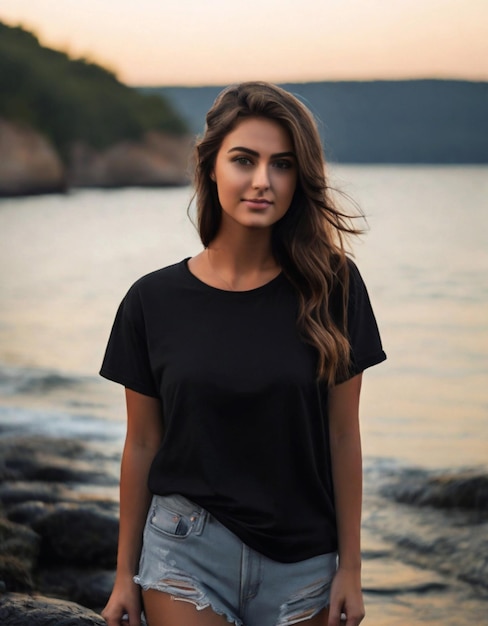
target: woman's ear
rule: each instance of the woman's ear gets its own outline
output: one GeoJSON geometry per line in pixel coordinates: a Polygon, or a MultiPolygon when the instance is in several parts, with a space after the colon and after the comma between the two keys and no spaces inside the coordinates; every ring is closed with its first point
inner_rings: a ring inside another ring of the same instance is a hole
{"type": "Polygon", "coordinates": [[[216,179],[215,174],[213,169],[210,173],[210,179],[214,182],[216,182],[216,179]]]}

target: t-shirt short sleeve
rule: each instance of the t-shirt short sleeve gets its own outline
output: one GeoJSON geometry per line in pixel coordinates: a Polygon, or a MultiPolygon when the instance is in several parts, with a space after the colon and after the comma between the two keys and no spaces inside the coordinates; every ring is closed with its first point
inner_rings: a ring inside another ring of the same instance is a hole
{"type": "Polygon", "coordinates": [[[101,376],[142,394],[154,397],[159,397],[157,386],[151,369],[143,310],[137,283],[131,288],[120,304],[113,325],[100,372],[101,376]]]}
{"type": "Polygon", "coordinates": [[[349,293],[347,323],[348,335],[351,351],[351,361],[349,371],[349,376],[336,382],[342,382],[360,373],[366,369],[385,360],[386,355],[383,349],[378,327],[366,286],[356,265],[349,258],[349,293]]]}

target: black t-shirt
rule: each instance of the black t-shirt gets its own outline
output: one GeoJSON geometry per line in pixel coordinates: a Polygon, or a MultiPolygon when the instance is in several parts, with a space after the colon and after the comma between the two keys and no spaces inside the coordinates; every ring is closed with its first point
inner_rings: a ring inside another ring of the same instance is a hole
{"type": "MultiPolygon", "coordinates": [[[[190,272],[186,260],[144,276],[133,285],[119,306],[100,374],[137,392],[161,399],[164,419],[164,438],[150,470],[148,482],[150,492],[161,495],[179,493],[203,507],[253,549],[279,562],[294,562],[338,549],[329,445],[326,384],[316,380],[316,350],[302,340],[296,325],[299,298],[283,273],[262,287],[242,292],[224,291],[205,284],[190,272]]],[[[353,360],[350,376],[386,359],[366,289],[355,265],[351,261],[348,324],[353,360]]]]}

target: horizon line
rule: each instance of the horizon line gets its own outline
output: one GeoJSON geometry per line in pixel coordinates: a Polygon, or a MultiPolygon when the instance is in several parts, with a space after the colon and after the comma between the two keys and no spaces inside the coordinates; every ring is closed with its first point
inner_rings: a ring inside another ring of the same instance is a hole
{"type": "MultiPolygon", "coordinates": [[[[267,82],[278,85],[284,85],[288,84],[295,85],[328,83],[372,83],[387,82],[391,83],[420,82],[455,82],[478,83],[488,83],[488,78],[484,79],[477,79],[457,77],[419,76],[420,77],[398,78],[361,78],[353,79],[349,78],[341,79],[314,79],[306,80],[302,79],[294,80],[281,80],[277,81],[256,79],[256,81],[252,80],[242,80],[226,82],[172,83],[147,83],[142,84],[125,82],[124,84],[129,87],[137,89],[152,88],[205,88],[218,87],[225,88],[226,86],[235,85],[247,82],[267,82]]],[[[124,81],[117,77],[120,82],[124,81]]]]}

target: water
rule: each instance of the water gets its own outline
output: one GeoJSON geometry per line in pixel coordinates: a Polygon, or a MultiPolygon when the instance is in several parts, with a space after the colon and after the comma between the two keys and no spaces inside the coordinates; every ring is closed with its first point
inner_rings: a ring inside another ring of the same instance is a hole
{"type": "MultiPolygon", "coordinates": [[[[406,521],[402,532],[420,540],[426,528],[439,539],[459,538],[451,558],[455,560],[467,550],[474,562],[488,563],[486,547],[477,540],[488,530],[485,522],[455,519],[445,513],[397,505],[382,498],[378,488],[390,477],[420,466],[425,471],[477,467],[487,471],[488,457],[488,167],[335,166],[332,171],[333,182],[353,197],[367,214],[370,231],[354,245],[355,257],[368,286],[389,360],[365,373],[361,413],[365,466],[365,582],[370,624],[483,624],[488,606],[483,590],[464,582],[432,552],[429,566],[412,550],[402,550],[395,534],[400,519],[406,521]],[[465,524],[467,537],[455,534],[465,524]]],[[[7,432],[31,431],[82,437],[120,452],[124,432],[123,390],[96,376],[117,305],[131,283],[141,275],[195,253],[201,248],[196,234],[186,215],[191,189],[82,191],[66,195],[0,201],[0,423],[7,432]]]]}

